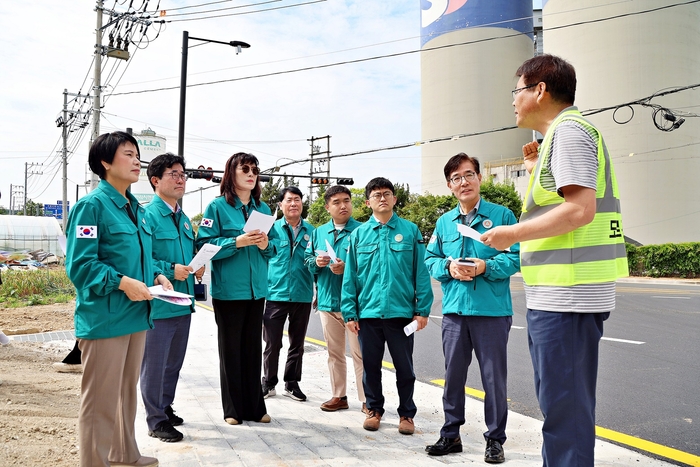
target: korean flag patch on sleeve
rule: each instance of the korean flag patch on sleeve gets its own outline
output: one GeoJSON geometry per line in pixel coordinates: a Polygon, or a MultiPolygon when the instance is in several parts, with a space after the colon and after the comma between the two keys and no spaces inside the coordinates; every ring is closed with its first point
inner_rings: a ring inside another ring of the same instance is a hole
{"type": "Polygon", "coordinates": [[[90,238],[92,239],[97,238],[97,226],[77,226],[76,231],[76,238],[90,238]]]}
{"type": "Polygon", "coordinates": [[[202,220],[200,226],[202,227],[206,227],[210,228],[213,227],[214,221],[211,219],[206,218],[202,218],[202,220]]]}

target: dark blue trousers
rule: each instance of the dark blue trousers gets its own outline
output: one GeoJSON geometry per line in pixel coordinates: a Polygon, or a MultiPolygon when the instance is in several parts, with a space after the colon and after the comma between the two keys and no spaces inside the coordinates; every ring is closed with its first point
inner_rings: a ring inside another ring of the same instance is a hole
{"type": "Polygon", "coordinates": [[[171,405],[174,399],[177,383],[184,359],[187,347],[191,320],[191,313],[181,316],[164,319],[154,320],[154,328],[147,331],[144,354],[141,367],[140,382],[140,387],[146,413],[146,419],[149,430],[154,430],[157,424],[169,419],[163,410],[171,405]]]}
{"type": "Polygon", "coordinates": [[[507,440],[505,431],[508,413],[507,402],[507,344],[512,321],[512,316],[499,317],[465,316],[454,314],[444,314],[442,324],[442,338],[446,372],[443,399],[443,407],[445,415],[445,423],[441,430],[441,437],[454,438],[458,437],[460,428],[465,422],[465,385],[473,351],[478,361],[485,394],[484,408],[487,430],[484,434],[484,438],[497,440],[502,444],[507,440]]]}
{"type": "Polygon", "coordinates": [[[528,309],[527,316],[529,346],[534,370],[535,390],[544,419],[542,431],[543,435],[543,467],[592,467],[594,463],[596,391],[599,348],[599,343],[603,333],[603,322],[609,317],[609,313],[579,313],[553,312],[528,309]]]}
{"type": "Polygon", "coordinates": [[[406,336],[402,329],[413,320],[406,318],[376,319],[359,319],[359,340],[362,352],[364,373],[363,380],[367,409],[376,411],[383,415],[385,399],[382,392],[382,366],[385,344],[388,348],[396,373],[396,384],[399,397],[398,415],[413,418],[417,411],[413,398],[415,379],[412,356],[414,343],[414,335],[406,336]]]}
{"type": "Polygon", "coordinates": [[[285,322],[289,319],[288,331],[289,345],[283,378],[284,382],[301,382],[305,338],[310,317],[311,303],[267,301],[263,317],[263,338],[266,344],[263,354],[263,384],[273,388],[278,382],[279,357],[282,346],[282,341],[285,322]]]}

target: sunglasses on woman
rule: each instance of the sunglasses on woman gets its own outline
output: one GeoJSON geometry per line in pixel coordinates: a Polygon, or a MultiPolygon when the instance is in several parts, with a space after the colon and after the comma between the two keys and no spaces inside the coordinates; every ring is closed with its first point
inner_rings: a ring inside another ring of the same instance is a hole
{"type": "Polygon", "coordinates": [[[257,176],[259,174],[260,170],[258,167],[253,166],[253,167],[246,165],[239,166],[243,172],[243,173],[247,174],[252,171],[253,174],[257,176]]]}

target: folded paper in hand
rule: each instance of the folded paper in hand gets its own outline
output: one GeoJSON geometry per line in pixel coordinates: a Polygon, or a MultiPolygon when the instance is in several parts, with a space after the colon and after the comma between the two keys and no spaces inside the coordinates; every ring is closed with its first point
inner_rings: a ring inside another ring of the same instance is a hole
{"type": "Polygon", "coordinates": [[[190,306],[192,303],[192,295],[186,294],[172,290],[167,290],[163,289],[162,285],[158,285],[147,288],[149,291],[153,297],[153,298],[165,301],[169,303],[184,306],[190,306]]]}

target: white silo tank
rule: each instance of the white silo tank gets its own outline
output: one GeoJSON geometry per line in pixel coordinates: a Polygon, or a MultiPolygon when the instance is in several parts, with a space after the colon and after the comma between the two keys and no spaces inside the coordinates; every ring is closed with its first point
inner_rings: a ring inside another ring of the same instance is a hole
{"type": "MultiPolygon", "coordinates": [[[[149,128],[138,134],[133,135],[136,139],[138,143],[141,161],[149,162],[157,156],[166,152],[166,139],[161,136],[157,136],[155,132],[149,128]]],[[[154,192],[148,180],[147,172],[147,168],[142,168],[140,173],[138,182],[131,185],[131,192],[138,200],[142,204],[148,204],[154,196],[154,192]]]]}
{"type": "MultiPolygon", "coordinates": [[[[673,87],[700,83],[700,3],[673,6],[675,2],[652,0],[636,0],[632,2],[609,2],[605,0],[584,0],[577,2],[562,0],[548,0],[543,6],[544,51],[565,58],[575,67],[577,74],[576,104],[580,110],[602,108],[636,100],[673,87]]],[[[700,172],[700,119],[687,117],[685,124],[670,133],[658,130],[651,119],[652,109],[634,106],[634,117],[626,124],[615,124],[610,111],[587,117],[601,130],[614,163],[620,190],[625,235],[644,244],[675,242],[700,241],[700,196],[697,189],[700,172]]],[[[700,88],[653,99],[650,103],[673,109],[694,112],[700,111],[700,88]]],[[[623,108],[616,113],[617,120],[623,121],[631,117],[631,110],[623,108]]]]}
{"type": "MultiPolygon", "coordinates": [[[[421,61],[422,141],[513,126],[515,122],[511,92],[516,82],[515,73],[520,64],[534,55],[532,14],[532,0],[434,0],[421,2],[424,7],[421,18],[422,44],[421,61]]],[[[483,163],[522,157],[521,146],[532,139],[532,131],[513,129],[505,131],[422,145],[422,190],[437,194],[448,193],[443,172],[444,165],[448,158],[460,152],[476,157],[483,163]]]]}

